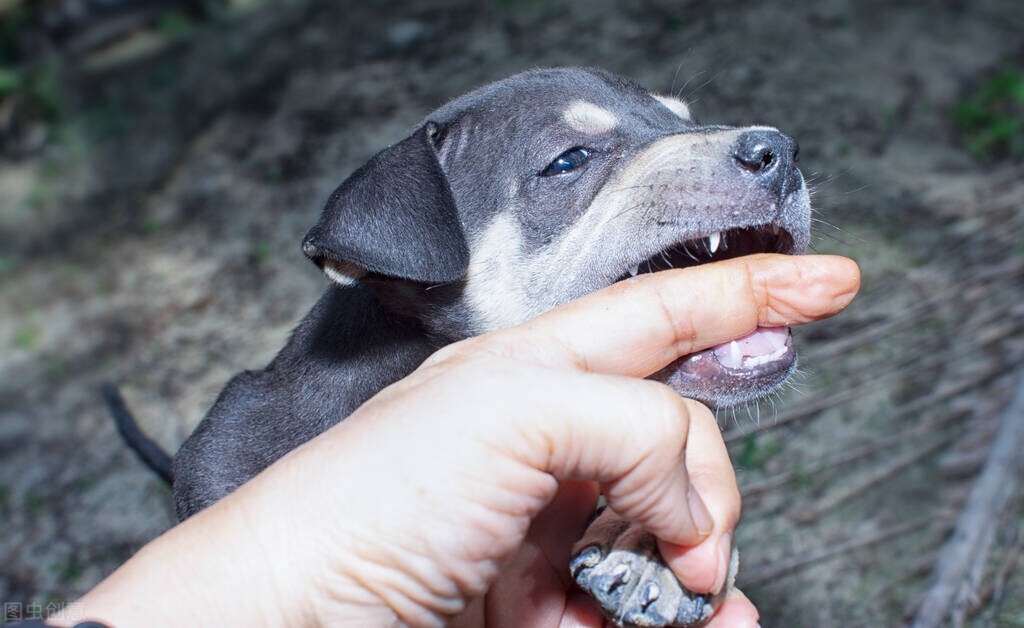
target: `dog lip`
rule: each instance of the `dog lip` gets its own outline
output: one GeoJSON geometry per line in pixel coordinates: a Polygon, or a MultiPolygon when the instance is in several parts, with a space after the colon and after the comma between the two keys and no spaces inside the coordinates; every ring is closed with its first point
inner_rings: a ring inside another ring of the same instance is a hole
{"type": "Polygon", "coordinates": [[[733,227],[688,238],[667,247],[630,267],[616,281],[621,281],[637,275],[675,268],[685,268],[757,253],[777,253],[788,254],[795,253],[795,239],[788,229],[776,223],[733,227]]]}
{"type": "Polygon", "coordinates": [[[651,377],[667,384],[681,394],[718,407],[730,406],[755,400],[776,389],[796,369],[797,353],[788,328],[757,329],[748,336],[678,358],[651,377]]]}

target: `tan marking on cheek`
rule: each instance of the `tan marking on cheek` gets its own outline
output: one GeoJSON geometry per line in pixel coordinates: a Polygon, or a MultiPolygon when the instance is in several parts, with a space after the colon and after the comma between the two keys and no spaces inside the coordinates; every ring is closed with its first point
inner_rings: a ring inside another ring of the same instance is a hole
{"type": "Polygon", "coordinates": [[[617,117],[610,111],[592,103],[584,101],[574,101],[563,114],[564,121],[577,131],[587,134],[598,134],[607,132],[615,128],[618,122],[617,117]]]}
{"type": "Polygon", "coordinates": [[[477,319],[474,326],[479,333],[517,325],[539,313],[528,294],[527,287],[529,280],[524,274],[521,246],[522,238],[520,230],[514,219],[506,213],[500,213],[484,231],[473,247],[473,253],[467,272],[464,294],[477,319]]]}
{"type": "MultiPolygon", "coordinates": [[[[740,134],[749,129],[740,129],[707,134],[686,134],[674,135],[655,142],[642,152],[597,194],[587,211],[563,237],[553,245],[553,258],[559,261],[558,267],[563,274],[571,276],[589,263],[587,257],[595,250],[609,250],[600,242],[613,232],[619,233],[622,229],[608,225],[617,220],[629,219],[631,215],[643,215],[639,213],[622,212],[624,207],[635,207],[651,192],[650,186],[657,185],[663,173],[681,170],[688,176],[714,168],[728,159],[730,148],[740,134]]],[[[609,255],[615,256],[615,252],[609,251],[609,255]]]]}
{"type": "Polygon", "coordinates": [[[687,104],[683,101],[673,97],[652,94],[653,97],[679,117],[688,121],[692,120],[691,113],[687,104]]]}

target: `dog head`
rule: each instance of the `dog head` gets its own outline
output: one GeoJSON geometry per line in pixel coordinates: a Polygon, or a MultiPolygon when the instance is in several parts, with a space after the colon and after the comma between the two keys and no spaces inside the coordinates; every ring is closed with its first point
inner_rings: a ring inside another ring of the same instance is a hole
{"type": "MultiPolygon", "coordinates": [[[[372,288],[383,302],[419,319],[433,336],[449,341],[517,324],[572,299],[640,273],[690,266],[757,252],[802,253],[809,240],[810,205],[793,140],[771,127],[756,126],[740,128],[697,124],[683,101],[651,94],[631,81],[598,70],[566,68],[526,72],[479,89],[452,101],[428,116],[409,137],[378,154],[333,192],[320,219],[304,239],[304,252],[339,284],[362,282],[372,288]]],[[[771,392],[795,369],[795,354],[787,330],[761,330],[745,339],[683,358],[655,376],[682,393],[720,406],[740,402],[771,392]]]]}

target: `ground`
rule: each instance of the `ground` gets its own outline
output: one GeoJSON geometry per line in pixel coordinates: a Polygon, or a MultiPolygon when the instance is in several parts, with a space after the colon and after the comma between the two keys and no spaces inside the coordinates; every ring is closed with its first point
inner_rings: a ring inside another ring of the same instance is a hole
{"type": "MultiPolygon", "coordinates": [[[[25,604],[69,601],[174,522],[167,489],[122,446],[97,391],[104,380],[119,383],[145,430],[170,451],[178,447],[233,372],[266,364],[326,284],[297,246],[332,189],[375,151],[402,138],[427,111],[479,84],[539,65],[593,65],[632,77],[652,90],[680,95],[703,122],[776,125],[799,140],[801,166],[815,188],[815,250],[854,256],[864,269],[864,293],[846,314],[797,332],[803,370],[794,388],[759,407],[720,413],[745,495],[739,582],[772,626],[901,625],[914,615],[1003,416],[1024,349],[1024,165],[1012,149],[978,140],[963,113],[1000,71],[1018,72],[1024,58],[1024,12],[1017,1],[933,2],[928,10],[904,2],[761,3],[647,0],[639,3],[432,0],[420,3],[289,2],[240,8],[212,19],[142,35],[79,59],[46,66],[60,80],[63,99],[27,148],[0,157],[0,556],[0,601],[25,604]]],[[[1024,625],[1024,582],[1013,573],[1021,540],[1021,504],[1014,498],[1000,516],[967,613],[971,625],[1024,625]]]]}

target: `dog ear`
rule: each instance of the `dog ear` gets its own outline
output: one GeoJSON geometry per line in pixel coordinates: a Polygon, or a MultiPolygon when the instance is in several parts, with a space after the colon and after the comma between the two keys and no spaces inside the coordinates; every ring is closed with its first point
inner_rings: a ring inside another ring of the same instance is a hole
{"type": "Polygon", "coordinates": [[[379,153],[342,183],[329,198],[319,220],[303,239],[303,252],[334,280],[343,284],[349,284],[369,273],[427,283],[453,282],[464,275],[469,262],[469,250],[448,182],[437,158],[434,142],[441,139],[443,131],[438,125],[428,122],[407,138],[379,153]]]}

